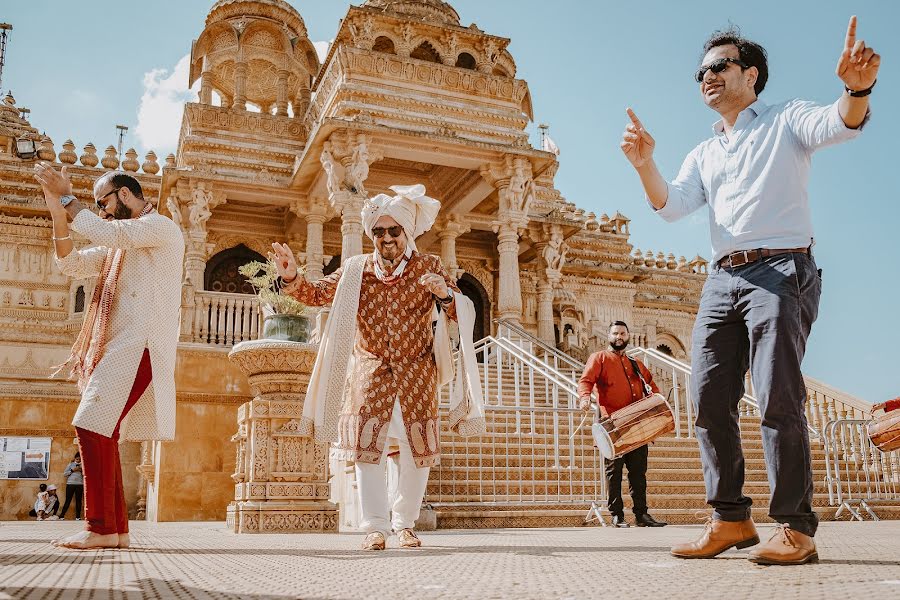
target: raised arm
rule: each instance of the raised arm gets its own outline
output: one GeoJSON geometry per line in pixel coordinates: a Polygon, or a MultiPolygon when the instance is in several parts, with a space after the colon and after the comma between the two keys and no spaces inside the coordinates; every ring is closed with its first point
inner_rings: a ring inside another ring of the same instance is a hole
{"type": "Polygon", "coordinates": [[[333,273],[315,282],[310,282],[298,274],[297,264],[293,253],[287,244],[281,244],[276,242],[272,244],[273,252],[268,256],[275,260],[277,273],[285,283],[282,292],[309,306],[321,306],[331,303],[334,298],[339,280],[342,274],[342,268],[338,269],[333,273]]]}
{"type": "Polygon", "coordinates": [[[864,40],[856,38],[857,16],[852,16],[849,21],[842,52],[840,56],[836,70],[838,76],[849,91],[844,91],[839,101],[839,111],[845,125],[849,128],[854,129],[860,127],[865,121],[868,112],[869,102],[868,94],[876,81],[881,58],[872,48],[866,46],[864,40]],[[859,92],[866,95],[859,96],[859,92]]]}

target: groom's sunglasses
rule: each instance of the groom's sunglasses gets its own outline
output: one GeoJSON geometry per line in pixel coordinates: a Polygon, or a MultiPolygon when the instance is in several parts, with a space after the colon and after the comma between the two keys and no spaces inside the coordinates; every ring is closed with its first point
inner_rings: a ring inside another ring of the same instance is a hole
{"type": "Polygon", "coordinates": [[[378,227],[373,228],[372,233],[375,238],[383,238],[386,233],[390,234],[391,238],[398,238],[403,232],[402,226],[399,225],[386,228],[378,227]]]}
{"type": "Polygon", "coordinates": [[[727,57],[717,59],[705,66],[700,68],[695,74],[695,80],[700,84],[704,79],[706,72],[711,70],[713,73],[718,74],[722,72],[727,68],[729,63],[735,63],[743,69],[747,68],[750,66],[738,59],[727,57]]]}

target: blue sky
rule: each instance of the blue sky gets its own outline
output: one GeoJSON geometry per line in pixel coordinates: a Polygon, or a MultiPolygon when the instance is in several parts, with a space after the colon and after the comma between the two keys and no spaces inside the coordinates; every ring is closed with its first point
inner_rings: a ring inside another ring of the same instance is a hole
{"type": "MultiPolygon", "coordinates": [[[[897,115],[887,112],[900,106],[900,35],[900,3],[884,1],[773,0],[733,3],[692,0],[645,0],[641,3],[573,0],[453,0],[464,26],[474,22],[486,32],[512,38],[510,49],[518,65],[518,76],[529,81],[537,122],[547,122],[562,153],[557,185],[567,199],[596,214],[620,211],[631,218],[632,243],[641,249],[710,257],[707,217],[701,212],[674,225],[663,223],[646,208],[637,178],[617,148],[627,106],[632,106],[657,141],[656,159],[665,176],[673,177],[686,153],[708,135],[717,116],[703,105],[692,77],[706,35],[733,22],[769,50],[771,78],[761,99],[771,102],[798,97],[826,103],[834,101],[843,89],[834,72],[851,9],[859,18],[858,35],[884,57],[873,99],[873,118],[860,139],[816,154],[810,184],[819,265],[825,272],[820,316],[811,336],[804,369],[809,374],[874,403],[900,394],[900,383],[889,374],[899,361],[900,308],[896,242],[900,205],[894,157],[900,132],[897,115]]],[[[115,141],[117,122],[132,127],[125,143],[142,153],[152,147],[161,159],[173,149],[180,121],[179,102],[188,97],[184,58],[201,29],[211,2],[193,0],[146,3],[99,1],[80,3],[33,0],[4,6],[2,19],[13,24],[2,87],[13,91],[18,104],[32,109],[31,122],[52,136],[58,151],[65,138],[73,138],[78,151],[90,140],[101,150],[115,141]]],[[[332,39],[349,3],[338,0],[293,1],[315,42],[332,39]]]]}

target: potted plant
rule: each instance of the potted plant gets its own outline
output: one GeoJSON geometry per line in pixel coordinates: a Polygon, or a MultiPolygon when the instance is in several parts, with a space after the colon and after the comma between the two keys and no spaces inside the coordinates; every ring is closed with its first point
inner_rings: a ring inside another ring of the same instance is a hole
{"type": "MultiPolygon", "coordinates": [[[[256,291],[264,318],[261,338],[302,342],[307,342],[310,336],[311,326],[308,307],[294,298],[281,293],[281,281],[277,274],[276,265],[272,259],[265,262],[253,261],[240,267],[239,271],[256,291]]],[[[298,269],[298,277],[303,276],[303,269],[298,269]]]]}

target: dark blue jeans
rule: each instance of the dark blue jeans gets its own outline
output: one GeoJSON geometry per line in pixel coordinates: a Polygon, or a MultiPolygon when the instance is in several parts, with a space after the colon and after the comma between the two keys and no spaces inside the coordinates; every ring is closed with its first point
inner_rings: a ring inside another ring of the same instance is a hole
{"type": "Polygon", "coordinates": [[[755,395],[759,402],[762,438],[771,495],[769,514],[773,519],[807,535],[814,535],[819,521],[812,507],[813,485],[809,438],[805,413],[806,392],[801,365],[811,327],[817,316],[821,287],[821,278],[812,256],[800,253],[788,253],[734,269],[713,268],[704,286],[693,334],[692,353],[692,393],[696,411],[696,432],[700,446],[708,504],[714,507],[714,517],[726,521],[750,519],[752,500],[743,494],[745,465],[740,438],[738,404],[744,392],[744,376],[749,365],[755,395]]]}

